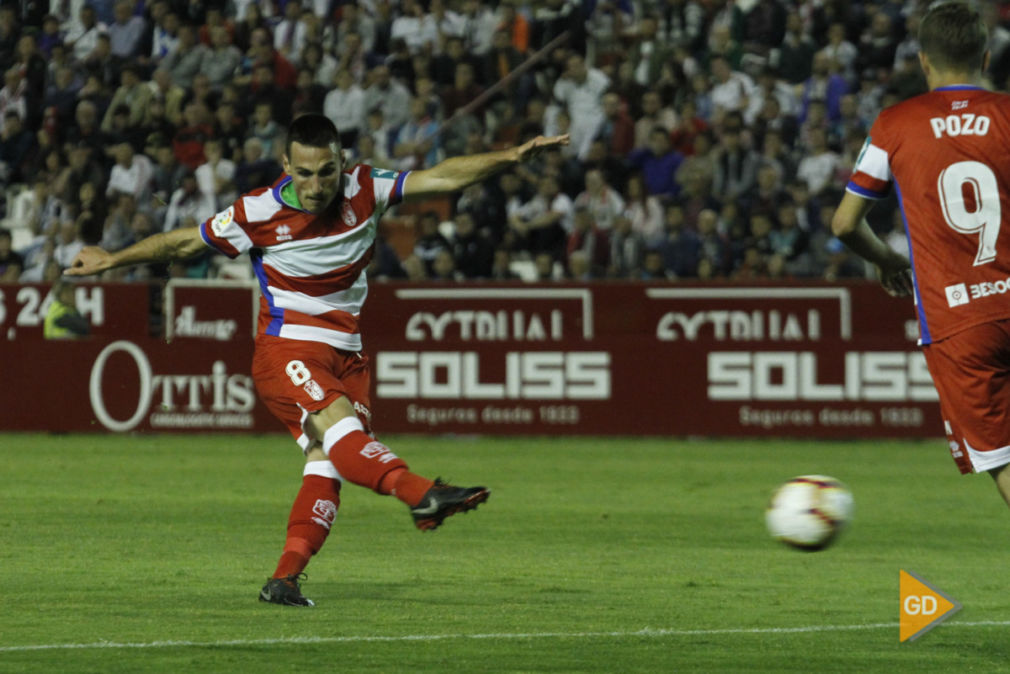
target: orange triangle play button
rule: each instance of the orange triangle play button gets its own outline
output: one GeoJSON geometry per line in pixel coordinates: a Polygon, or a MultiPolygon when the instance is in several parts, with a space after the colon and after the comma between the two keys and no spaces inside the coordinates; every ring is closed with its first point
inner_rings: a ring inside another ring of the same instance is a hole
{"type": "Polygon", "coordinates": [[[900,641],[914,640],[962,608],[961,604],[929,585],[927,581],[910,572],[900,570],[899,594],[900,598],[900,641]]]}

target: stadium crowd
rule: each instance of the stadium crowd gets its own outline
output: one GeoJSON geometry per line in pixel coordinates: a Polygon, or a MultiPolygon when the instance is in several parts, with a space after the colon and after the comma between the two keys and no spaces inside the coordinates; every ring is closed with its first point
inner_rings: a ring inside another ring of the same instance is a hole
{"type": "MultiPolygon", "coordinates": [[[[917,60],[916,24],[929,2],[885,0],[498,0],[226,0],[64,0],[47,3],[0,3],[0,183],[5,184],[0,249],[0,281],[54,281],[82,246],[93,243],[114,251],[155,232],[195,225],[248,190],[269,184],[280,174],[285,126],[301,112],[321,112],[336,122],[351,160],[397,170],[429,167],[443,158],[507,145],[537,135],[571,134],[571,145],[463,192],[454,203],[391,213],[385,230],[409,226],[409,247],[380,240],[371,264],[372,278],[453,279],[553,279],[743,279],[863,276],[865,269],[830,233],[828,224],[871,123],[882,108],[926,90],[917,60]]],[[[1010,69],[1010,3],[986,3],[992,30],[990,85],[1005,90],[1010,69]]],[[[116,277],[132,280],[175,274],[202,277],[226,273],[210,254],[185,266],[133,269],[116,277]]],[[[894,201],[874,210],[872,226],[900,248],[906,245],[900,211],[894,201]]]]}

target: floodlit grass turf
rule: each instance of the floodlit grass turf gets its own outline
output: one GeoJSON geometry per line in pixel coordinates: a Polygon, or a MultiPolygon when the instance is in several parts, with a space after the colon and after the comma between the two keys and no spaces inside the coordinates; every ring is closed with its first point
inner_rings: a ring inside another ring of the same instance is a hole
{"type": "Polygon", "coordinates": [[[420,473],[491,486],[493,498],[476,513],[452,518],[437,533],[418,533],[399,502],[347,485],[334,533],[310,568],[304,592],[318,603],[312,610],[260,604],[255,597],[280,552],[288,510],[300,478],[300,455],[287,437],[0,435],[0,570],[0,672],[17,672],[540,671],[649,672],[684,671],[996,671],[1010,664],[1009,627],[962,624],[1009,620],[1006,533],[1010,518],[988,477],[960,478],[940,442],[866,443],[604,439],[385,438],[420,473]],[[857,518],[836,547],[820,553],[798,553],[767,538],[762,511],[772,487],[795,474],[828,473],[848,483],[855,495],[857,518]],[[898,572],[912,569],[964,604],[962,612],[914,643],[898,644],[898,572]],[[148,647],[11,650],[28,645],[96,644],[102,642],[144,644],[148,647]],[[827,631],[773,632],[772,628],[819,628],[827,631]],[[886,626],[831,631],[831,627],[882,624],[886,626]]]}

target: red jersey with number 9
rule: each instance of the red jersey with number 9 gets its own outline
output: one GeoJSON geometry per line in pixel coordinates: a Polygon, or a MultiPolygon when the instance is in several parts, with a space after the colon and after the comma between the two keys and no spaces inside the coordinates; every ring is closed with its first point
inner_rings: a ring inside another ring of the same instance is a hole
{"type": "Polygon", "coordinates": [[[914,291],[922,345],[937,341],[974,325],[1010,317],[1010,224],[1002,226],[1010,217],[1010,97],[973,86],[962,85],[939,88],[883,110],[873,124],[846,190],[868,199],[883,199],[894,184],[905,222],[914,274],[914,291]]]}

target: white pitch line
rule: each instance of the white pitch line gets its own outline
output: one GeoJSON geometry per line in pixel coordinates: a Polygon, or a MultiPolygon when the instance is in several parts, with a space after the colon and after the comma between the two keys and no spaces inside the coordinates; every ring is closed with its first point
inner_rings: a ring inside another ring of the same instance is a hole
{"type": "MultiPolygon", "coordinates": [[[[206,641],[174,640],[146,642],[118,642],[104,641],[89,643],[49,644],[14,646],[0,646],[0,653],[57,650],[108,649],[150,649],[154,648],[255,646],[279,644],[324,644],[370,642],[395,642],[468,640],[582,639],[605,638],[647,638],[734,635],[784,634],[893,629],[900,627],[898,622],[846,625],[818,625],[794,627],[759,628],[689,629],[649,628],[632,631],[565,632],[461,634],[411,635],[386,636],[374,635],[323,637],[295,637],[206,641]]],[[[972,622],[945,622],[944,627],[1010,626],[1010,621],[976,621],[972,622]]]]}

